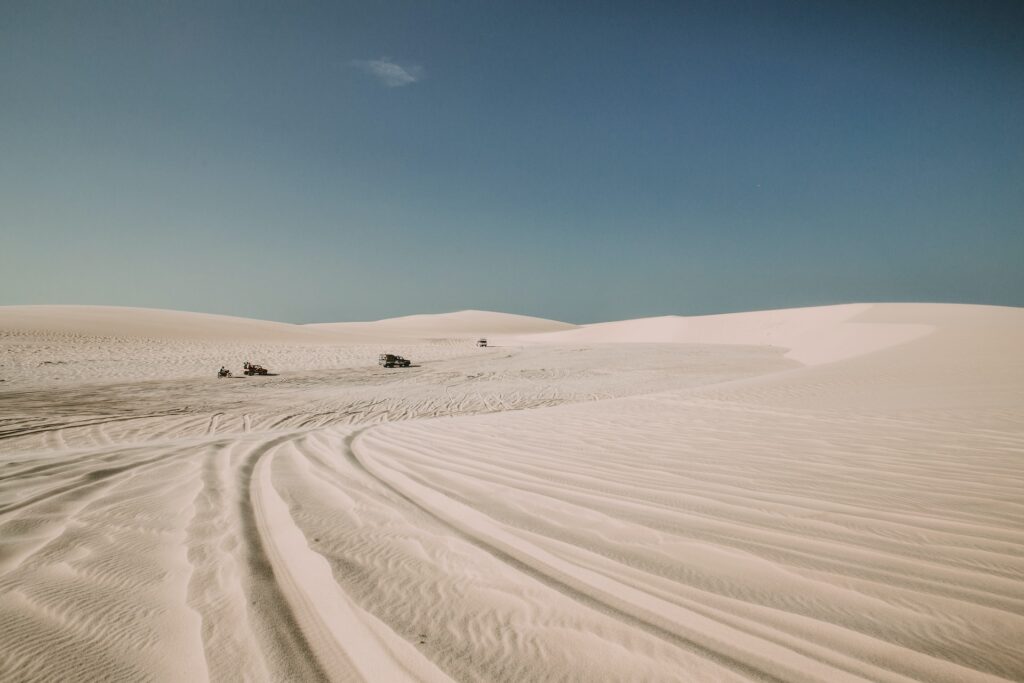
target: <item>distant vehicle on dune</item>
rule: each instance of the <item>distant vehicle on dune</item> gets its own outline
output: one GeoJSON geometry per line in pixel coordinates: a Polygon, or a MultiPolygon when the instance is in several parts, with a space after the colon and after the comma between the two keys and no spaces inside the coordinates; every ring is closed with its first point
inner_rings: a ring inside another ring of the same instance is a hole
{"type": "Polygon", "coordinates": [[[243,373],[248,376],[257,375],[268,375],[268,370],[262,366],[257,364],[253,364],[249,362],[245,362],[243,365],[243,373]]]}
{"type": "Polygon", "coordinates": [[[400,356],[392,354],[388,354],[380,354],[378,362],[381,366],[388,368],[399,367],[408,367],[411,365],[411,361],[400,356]]]}

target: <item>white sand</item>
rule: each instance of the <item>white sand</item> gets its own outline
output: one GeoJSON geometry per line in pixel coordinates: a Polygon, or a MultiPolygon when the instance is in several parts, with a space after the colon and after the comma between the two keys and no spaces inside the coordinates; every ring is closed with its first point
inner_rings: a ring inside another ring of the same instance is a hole
{"type": "Polygon", "coordinates": [[[538,334],[517,340],[529,343],[601,343],[618,342],[736,344],[774,346],[786,349],[786,356],[810,365],[824,363],[864,354],[911,340],[932,331],[934,326],[924,323],[906,323],[901,320],[888,321],[884,324],[865,322],[858,317],[874,307],[869,304],[852,304],[813,308],[777,310],[693,317],[668,316],[588,325],[569,330],[538,334]]]}
{"type": "Polygon", "coordinates": [[[541,332],[573,329],[573,325],[524,316],[478,311],[465,311],[449,314],[416,316],[366,323],[296,325],[225,316],[139,308],[91,306],[0,306],[0,383],[65,386],[70,382],[108,382],[153,379],[210,377],[222,364],[239,371],[246,360],[259,363],[278,373],[372,365],[380,352],[390,352],[421,360],[434,360],[462,355],[475,347],[476,338],[501,333],[541,332]]]}
{"type": "Polygon", "coordinates": [[[989,681],[1024,678],[1024,309],[889,303],[581,325],[478,312],[332,325],[300,326],[185,313],[89,307],[0,307],[0,547],[0,680],[570,680],[989,681]],[[277,376],[216,380],[216,367],[248,359],[270,366],[277,376]],[[408,354],[418,367],[391,371],[373,365],[377,351],[408,354]],[[501,347],[476,349],[476,335],[488,336],[501,347]]]}
{"type": "Polygon", "coordinates": [[[448,338],[485,337],[497,335],[558,332],[576,329],[576,325],[550,320],[520,315],[471,310],[445,314],[427,314],[406,316],[372,322],[313,324],[305,326],[320,331],[343,332],[358,332],[384,334],[390,338],[395,336],[424,338],[435,337],[448,338]]]}

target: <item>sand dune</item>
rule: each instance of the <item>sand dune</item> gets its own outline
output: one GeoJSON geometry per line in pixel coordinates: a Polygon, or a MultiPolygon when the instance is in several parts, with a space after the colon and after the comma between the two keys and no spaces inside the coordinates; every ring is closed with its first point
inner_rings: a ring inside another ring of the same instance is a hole
{"type": "Polygon", "coordinates": [[[487,334],[524,334],[574,329],[576,325],[522,315],[470,310],[444,314],[414,315],[368,322],[344,323],[291,324],[220,315],[158,309],[107,306],[74,306],[36,305],[32,306],[0,306],[0,334],[17,334],[54,335],[65,337],[88,337],[202,340],[255,340],[261,342],[310,342],[383,341],[398,335],[406,337],[437,337],[454,338],[487,334]]]}
{"type": "Polygon", "coordinates": [[[7,334],[13,333],[78,337],[137,338],[195,340],[218,340],[257,339],[263,341],[315,341],[326,337],[304,326],[219,315],[157,309],[103,306],[40,306],[0,306],[0,332],[7,334]]]}
{"type": "MultiPolygon", "coordinates": [[[[769,345],[787,349],[787,356],[806,364],[817,364],[859,355],[914,339],[931,331],[932,327],[926,323],[909,323],[900,318],[885,322],[864,322],[859,318],[877,306],[870,304],[851,304],[816,308],[791,309],[690,317],[670,316],[585,325],[575,329],[527,337],[518,341],[548,343],[607,343],[611,342],[684,343],[769,345]]],[[[916,305],[908,304],[908,312],[916,305]]]]}
{"type": "Polygon", "coordinates": [[[123,314],[119,329],[158,334],[165,321],[179,330],[145,342],[116,342],[138,370],[166,367],[169,351],[196,356],[263,350],[297,365],[275,377],[219,381],[183,362],[172,378],[142,381],[111,371],[90,340],[147,336],[110,335],[111,324],[0,311],[0,321],[26,320],[34,325],[3,339],[0,397],[0,680],[183,680],[1024,681],[1024,398],[1024,309],[886,303],[572,326],[476,312],[370,323],[372,330],[314,325],[313,335],[375,334],[390,326],[425,361],[403,372],[375,367],[370,343],[297,341],[288,325],[157,313],[123,314]],[[41,382],[22,361],[45,356],[91,369],[41,382]],[[477,350],[471,336],[499,334],[503,347],[477,350]],[[215,328],[213,337],[174,337],[190,325],[215,328]]]}
{"type": "Polygon", "coordinates": [[[575,329],[575,325],[552,320],[520,315],[471,310],[450,313],[413,315],[362,323],[342,323],[312,324],[306,326],[315,329],[341,332],[356,331],[418,337],[472,337],[501,334],[525,334],[551,332],[575,329]]]}

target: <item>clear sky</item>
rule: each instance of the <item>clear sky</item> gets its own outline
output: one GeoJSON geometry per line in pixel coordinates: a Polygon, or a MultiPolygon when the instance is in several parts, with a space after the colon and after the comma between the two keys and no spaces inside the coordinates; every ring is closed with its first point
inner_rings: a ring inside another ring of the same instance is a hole
{"type": "Polygon", "coordinates": [[[862,301],[942,301],[1024,306],[1024,2],[967,2],[557,2],[547,1],[175,2],[0,1],[0,304],[67,303],[131,305],[213,312],[296,322],[358,320],[477,307],[583,322],[666,314],[691,314],[862,301]]]}

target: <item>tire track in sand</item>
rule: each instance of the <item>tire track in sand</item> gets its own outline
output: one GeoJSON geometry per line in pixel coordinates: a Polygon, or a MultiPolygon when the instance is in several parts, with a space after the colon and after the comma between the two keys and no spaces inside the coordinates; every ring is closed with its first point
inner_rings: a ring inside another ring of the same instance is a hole
{"type": "Polygon", "coordinates": [[[207,455],[201,470],[202,488],[194,503],[196,511],[188,532],[189,559],[195,569],[189,587],[189,603],[203,618],[203,638],[209,670],[214,681],[222,675],[258,680],[345,681],[411,680],[450,681],[436,666],[374,616],[361,610],[334,580],[329,562],[313,550],[270,480],[274,459],[287,449],[303,458],[298,445],[309,432],[301,430],[218,448],[207,455]],[[232,632],[223,631],[225,623],[232,624],[232,632]],[[248,624],[237,624],[240,617],[248,624]]]}
{"type": "Polygon", "coordinates": [[[255,461],[250,488],[254,515],[268,563],[274,570],[277,590],[290,606],[290,612],[324,675],[334,681],[433,681],[443,683],[452,681],[408,641],[398,636],[385,624],[371,614],[359,608],[335,580],[331,566],[327,559],[312,549],[303,533],[291,517],[288,505],[277,492],[271,480],[273,461],[289,449],[292,456],[305,457],[298,447],[307,433],[301,433],[298,438],[277,444],[255,461]]]}
{"type": "MultiPolygon", "coordinates": [[[[370,457],[358,453],[358,441],[376,425],[355,431],[344,438],[346,459],[355,467],[404,500],[447,527],[457,536],[506,564],[551,588],[595,610],[615,617],[684,650],[697,654],[730,670],[758,681],[781,683],[827,680],[839,672],[811,660],[804,662],[804,669],[786,667],[778,662],[792,661],[795,653],[770,644],[758,644],[780,650],[779,659],[761,658],[755,663],[744,659],[735,645],[702,637],[694,628],[689,637],[679,634],[672,620],[642,606],[660,600],[623,584],[608,587],[614,580],[573,567],[544,551],[491,526],[485,530],[485,524],[475,524],[483,515],[465,506],[453,512],[446,510],[453,501],[436,501],[442,494],[429,489],[394,471],[389,471],[370,457]],[[616,593],[632,595],[633,601],[616,598],[616,593]],[[588,580],[580,580],[580,574],[594,574],[588,580]]],[[[747,640],[750,636],[737,632],[736,638],[747,640]]],[[[849,680],[865,680],[857,676],[849,680]]]]}
{"type": "Polygon", "coordinates": [[[243,565],[242,588],[249,601],[248,610],[252,628],[263,645],[261,652],[274,680],[326,681],[331,680],[307,641],[283,590],[264,539],[265,529],[261,529],[261,514],[258,494],[254,495],[254,472],[261,459],[271,454],[280,446],[296,438],[297,433],[286,433],[258,443],[241,461],[241,465],[234,475],[236,490],[241,494],[238,506],[243,565]]]}

